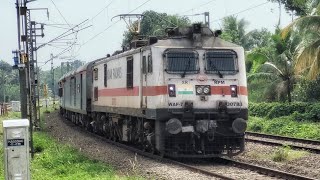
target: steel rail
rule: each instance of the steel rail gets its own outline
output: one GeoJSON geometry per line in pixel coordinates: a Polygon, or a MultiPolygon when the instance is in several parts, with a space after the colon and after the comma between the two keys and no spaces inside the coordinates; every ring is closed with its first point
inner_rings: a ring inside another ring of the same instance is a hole
{"type": "Polygon", "coordinates": [[[284,136],[275,135],[259,133],[255,132],[246,132],[246,135],[254,136],[259,137],[271,138],[272,139],[283,140],[295,142],[303,143],[307,144],[320,145],[320,141],[308,139],[296,138],[284,136]]]}
{"type": "Polygon", "coordinates": [[[249,137],[245,137],[246,142],[260,143],[261,144],[276,146],[288,146],[296,150],[305,150],[313,153],[320,154],[320,148],[311,147],[300,145],[296,145],[292,143],[302,143],[308,145],[320,145],[320,141],[305,139],[301,139],[289,137],[272,135],[266,134],[254,133],[250,132],[246,132],[246,135],[257,137],[266,138],[273,140],[279,140],[293,142],[291,143],[284,143],[271,141],[263,139],[254,139],[249,137]]]}
{"type": "Polygon", "coordinates": [[[290,173],[278,170],[260,166],[258,165],[251,164],[234,160],[225,158],[219,158],[226,163],[229,163],[236,167],[243,169],[247,169],[253,171],[255,171],[261,174],[283,178],[293,180],[291,179],[304,180],[316,180],[316,179],[308,177],[290,173]]]}
{"type": "Polygon", "coordinates": [[[303,150],[311,152],[316,154],[320,154],[320,149],[309,147],[301,146],[292,144],[288,144],[276,142],[269,141],[265,140],[251,139],[246,137],[245,140],[247,142],[251,142],[258,143],[266,145],[279,146],[288,146],[292,148],[292,149],[299,150],[303,150]]]}
{"type": "MultiPolygon", "coordinates": [[[[234,180],[234,178],[231,178],[227,176],[217,173],[209,171],[190,165],[170,159],[161,157],[161,156],[149,153],[131,146],[124,144],[108,139],[104,137],[88,131],[76,125],[70,121],[66,119],[61,117],[61,120],[67,125],[72,127],[76,127],[75,129],[84,133],[90,134],[92,136],[98,139],[121,148],[131,151],[145,157],[167,163],[178,165],[182,167],[186,168],[196,173],[199,173],[213,177],[229,180],[234,180]]],[[[261,174],[267,175],[270,176],[275,176],[287,179],[312,180],[316,180],[315,179],[308,177],[302,176],[295,174],[285,172],[256,165],[246,163],[225,158],[218,158],[221,159],[223,163],[224,162],[238,168],[245,169],[257,172],[261,174]]]]}

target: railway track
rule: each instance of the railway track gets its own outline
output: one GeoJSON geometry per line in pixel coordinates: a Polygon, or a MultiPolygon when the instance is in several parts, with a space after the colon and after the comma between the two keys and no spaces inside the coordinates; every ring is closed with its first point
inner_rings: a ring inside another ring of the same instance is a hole
{"type": "Polygon", "coordinates": [[[248,169],[252,171],[255,171],[259,173],[274,177],[278,177],[280,178],[287,179],[308,180],[316,180],[313,178],[307,177],[295,174],[282,171],[265,167],[260,166],[243,162],[237,161],[230,159],[225,158],[221,158],[224,162],[232,164],[233,166],[245,169],[248,169]]]}
{"type": "MultiPolygon", "coordinates": [[[[67,120],[64,120],[65,124],[74,128],[81,132],[89,134],[94,137],[108,143],[112,144],[116,146],[133,152],[143,156],[163,162],[172,164],[180,166],[188,169],[191,171],[213,177],[221,179],[231,180],[238,179],[219,173],[213,172],[214,168],[207,170],[198,166],[188,164],[174,160],[166,158],[161,157],[161,156],[149,153],[131,146],[110,140],[104,137],[88,131],[80,127],[75,125],[71,122],[67,120]]],[[[277,177],[285,179],[295,179],[310,180],[314,180],[311,178],[302,176],[273,169],[246,163],[225,158],[218,158],[220,163],[226,165],[236,167],[241,169],[253,171],[261,174],[273,177],[277,177]]]]}
{"type": "Polygon", "coordinates": [[[320,154],[320,141],[305,139],[296,138],[281,136],[266,134],[251,132],[246,132],[246,138],[245,138],[247,142],[251,142],[275,146],[289,146],[293,149],[298,150],[305,150],[313,153],[320,154]]]}
{"type": "Polygon", "coordinates": [[[133,152],[142,156],[157,160],[162,162],[174,164],[188,169],[196,173],[199,173],[213,177],[215,177],[221,179],[232,180],[236,180],[234,179],[224,175],[209,171],[204,170],[191,165],[186,164],[181,162],[170,159],[164,158],[158,155],[152,154],[136,148],[128,145],[124,144],[108,139],[104,137],[88,131],[78,126],[74,125],[71,121],[67,120],[62,121],[64,122],[69,126],[71,126],[81,132],[89,134],[94,137],[105,142],[116,146],[133,152]]]}

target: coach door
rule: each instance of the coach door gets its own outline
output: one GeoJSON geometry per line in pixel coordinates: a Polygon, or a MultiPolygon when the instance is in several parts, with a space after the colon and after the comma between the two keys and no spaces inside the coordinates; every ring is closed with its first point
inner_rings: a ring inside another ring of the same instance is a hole
{"type": "Polygon", "coordinates": [[[148,86],[147,83],[147,63],[148,53],[146,51],[142,51],[144,52],[141,52],[141,80],[142,88],[141,86],[142,91],[141,102],[141,108],[147,108],[147,97],[148,99],[147,94],[148,89],[147,86],[148,86]]]}

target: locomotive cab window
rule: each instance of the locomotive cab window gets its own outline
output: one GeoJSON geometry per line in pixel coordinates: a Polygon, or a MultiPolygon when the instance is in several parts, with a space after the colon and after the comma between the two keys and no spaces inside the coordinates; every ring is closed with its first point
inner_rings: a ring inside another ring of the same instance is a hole
{"type": "Polygon", "coordinates": [[[237,55],[235,51],[231,50],[210,50],[205,53],[205,69],[206,73],[213,74],[220,74],[218,75],[225,74],[234,74],[239,71],[238,70],[237,55]]]}
{"type": "Polygon", "coordinates": [[[98,69],[96,67],[93,71],[94,80],[98,80],[98,69]]]}
{"type": "Polygon", "coordinates": [[[173,50],[169,50],[163,55],[165,56],[166,64],[166,72],[172,74],[184,74],[182,75],[189,74],[195,74],[199,72],[198,57],[198,53],[194,51],[173,50]]]}

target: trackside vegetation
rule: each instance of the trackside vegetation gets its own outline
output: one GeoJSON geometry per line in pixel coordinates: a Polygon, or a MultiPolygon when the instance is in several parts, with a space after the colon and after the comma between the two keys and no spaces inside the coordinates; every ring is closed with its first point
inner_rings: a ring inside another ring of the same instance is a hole
{"type": "Polygon", "coordinates": [[[250,131],[266,133],[301,138],[313,139],[320,140],[320,103],[306,103],[296,102],[294,103],[250,103],[249,108],[249,114],[250,114],[248,126],[248,130],[250,131]]]}
{"type": "MultiPolygon", "coordinates": [[[[67,145],[61,144],[57,142],[47,134],[44,132],[34,132],[34,145],[35,153],[34,157],[31,161],[31,174],[33,180],[56,180],[60,179],[67,180],[83,179],[84,180],[88,179],[93,180],[131,180],[144,179],[137,176],[119,176],[115,170],[111,166],[104,163],[96,160],[92,160],[88,158],[72,147],[67,145]]],[[[0,131],[0,138],[4,138],[3,137],[2,121],[6,119],[16,119],[20,117],[20,113],[9,112],[8,117],[0,117],[1,130],[0,131]]],[[[0,179],[4,179],[4,165],[3,156],[4,154],[3,143],[0,143],[0,156],[2,160],[0,162],[1,169],[0,170],[0,179]]]]}
{"type": "Polygon", "coordinates": [[[60,179],[98,179],[126,179],[128,178],[123,178],[116,175],[112,167],[97,161],[89,159],[70,146],[58,144],[51,138],[43,132],[36,132],[34,138],[34,146],[36,153],[31,165],[32,173],[32,179],[45,179],[49,180],[60,179]]]}

